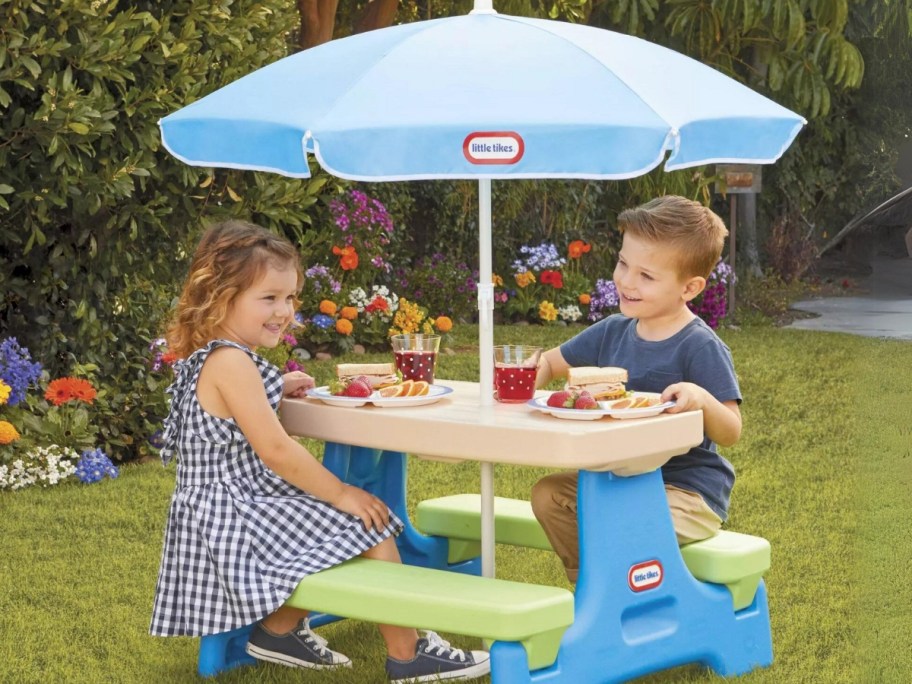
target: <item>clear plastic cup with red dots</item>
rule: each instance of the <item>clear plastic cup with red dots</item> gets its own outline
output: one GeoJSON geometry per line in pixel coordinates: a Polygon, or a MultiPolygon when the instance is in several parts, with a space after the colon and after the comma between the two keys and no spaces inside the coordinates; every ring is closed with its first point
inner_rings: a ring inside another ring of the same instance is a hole
{"type": "Polygon", "coordinates": [[[542,347],[537,347],[522,345],[496,345],[494,349],[494,396],[497,401],[509,403],[525,402],[533,398],[535,391],[537,368],[542,351],[542,347]]]}

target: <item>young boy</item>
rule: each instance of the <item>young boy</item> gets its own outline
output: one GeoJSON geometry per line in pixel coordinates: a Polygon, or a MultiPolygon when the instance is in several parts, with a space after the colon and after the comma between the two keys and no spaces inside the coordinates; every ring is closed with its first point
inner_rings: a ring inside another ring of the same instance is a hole
{"type": "MultiPolygon", "coordinates": [[[[618,225],[624,237],[613,277],[619,296],[621,313],[605,318],[542,356],[535,385],[542,388],[553,379],[565,377],[571,366],[614,366],[628,369],[628,389],[661,393],[663,401],[674,400],[677,404],[666,412],[703,411],[704,439],[703,444],[669,460],[661,469],[678,543],[683,544],[714,536],[726,517],[735,474],[731,464],[717,453],[716,444],[727,446],[736,443],[741,433],[740,392],[729,348],[686,306],[705,288],[706,280],[720,258],[727,230],[719,216],[698,203],[679,196],[665,196],[619,214],[618,225]]],[[[575,583],[578,568],[577,473],[557,473],[541,479],[532,489],[532,508],[565,567],[569,579],[575,583]]]]}

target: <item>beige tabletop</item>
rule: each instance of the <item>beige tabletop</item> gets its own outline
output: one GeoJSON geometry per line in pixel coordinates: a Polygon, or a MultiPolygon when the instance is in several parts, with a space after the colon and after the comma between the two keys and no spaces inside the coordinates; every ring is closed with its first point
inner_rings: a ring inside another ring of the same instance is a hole
{"type": "Polygon", "coordinates": [[[619,475],[632,475],[656,469],[673,456],[683,453],[703,440],[702,414],[697,412],[624,420],[606,417],[584,421],[559,419],[523,404],[496,404],[484,407],[480,404],[479,383],[438,379],[437,383],[455,390],[433,404],[410,407],[380,407],[369,405],[354,407],[329,406],[316,399],[283,399],[280,418],[288,433],[327,441],[401,452],[443,460],[472,460],[481,462],[611,471],[619,475]]]}

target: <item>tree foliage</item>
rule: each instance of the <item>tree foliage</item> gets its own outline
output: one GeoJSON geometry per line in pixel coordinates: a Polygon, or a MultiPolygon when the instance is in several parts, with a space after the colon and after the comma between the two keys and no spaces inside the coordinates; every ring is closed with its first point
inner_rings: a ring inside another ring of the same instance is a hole
{"type": "Polygon", "coordinates": [[[114,453],[127,454],[156,426],[164,400],[150,375],[144,351],[161,330],[161,320],[183,275],[188,251],[204,219],[237,214],[302,236],[326,176],[304,183],[265,175],[191,168],[162,150],[157,123],[161,117],[287,53],[286,37],[298,18],[286,2],[183,0],[121,3],[111,0],[0,0],[0,243],[3,255],[0,271],[0,331],[15,336],[53,376],[68,373],[76,362],[97,365],[99,378],[119,388],[110,422],[102,430],[114,453]]]}

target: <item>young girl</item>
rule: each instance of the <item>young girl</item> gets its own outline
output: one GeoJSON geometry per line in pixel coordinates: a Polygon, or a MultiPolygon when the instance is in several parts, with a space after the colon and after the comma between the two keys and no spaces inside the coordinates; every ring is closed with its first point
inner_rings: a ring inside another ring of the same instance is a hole
{"type": "MultiPolygon", "coordinates": [[[[284,431],[275,414],[282,396],[300,396],[314,381],[304,373],[282,374],[252,350],[276,345],[292,321],[303,278],[298,254],[290,243],[260,227],[233,220],[208,229],[197,248],[168,335],[169,348],[183,360],[178,361],[161,455],[165,464],[177,456],[177,485],[171,502],[150,632],[160,636],[197,636],[223,632],[256,622],[246,652],[257,658],[291,666],[320,669],[352,665],[347,657],[328,648],[325,640],[311,630],[306,612],[283,605],[301,578],[358,556],[400,563],[394,537],[404,526],[382,501],[364,490],[344,484],[284,431]]],[[[387,673],[394,682],[473,678],[489,672],[488,653],[456,650],[431,631],[420,639],[414,629],[379,625],[388,650],[387,673]]]]}

